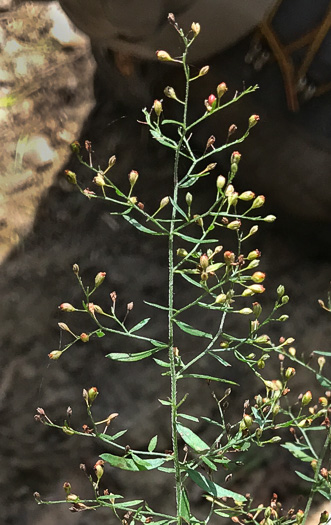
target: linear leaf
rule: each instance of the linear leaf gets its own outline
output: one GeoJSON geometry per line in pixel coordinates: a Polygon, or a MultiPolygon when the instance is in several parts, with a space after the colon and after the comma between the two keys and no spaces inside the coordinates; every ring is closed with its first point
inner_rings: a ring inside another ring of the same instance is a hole
{"type": "Polygon", "coordinates": [[[177,425],[177,429],[184,442],[188,445],[194,450],[199,453],[209,450],[209,445],[204,442],[201,438],[190,429],[178,423],[177,425]]]}
{"type": "Polygon", "coordinates": [[[318,373],[316,373],[316,377],[319,383],[325,388],[331,388],[331,381],[329,380],[325,377],[318,373]]]}
{"type": "Polygon", "coordinates": [[[205,332],[195,328],[184,322],[175,320],[174,321],[180,329],[184,332],[196,337],[204,337],[210,339],[214,338],[213,337],[210,333],[205,332]]]}
{"type": "Polygon", "coordinates": [[[211,470],[216,471],[217,471],[217,467],[209,458],[202,456],[202,460],[211,470]]]}
{"type": "Polygon", "coordinates": [[[184,488],[181,491],[180,495],[179,510],[179,514],[182,519],[187,523],[190,524],[190,520],[191,516],[190,511],[190,506],[188,497],[186,492],[184,488]]]}
{"type": "Polygon", "coordinates": [[[170,363],[156,358],[153,358],[153,360],[154,360],[156,364],[165,368],[169,368],[170,367],[170,363]]]}
{"type": "Polygon", "coordinates": [[[199,419],[198,418],[187,414],[181,413],[179,413],[178,416],[183,418],[189,420],[199,423],[199,419]]]}
{"type": "Polygon", "coordinates": [[[185,182],[179,184],[179,187],[182,188],[188,188],[192,186],[196,183],[198,179],[193,177],[191,178],[190,178],[185,182]]]}
{"type": "Polygon", "coordinates": [[[163,306],[155,303],[147,302],[149,301],[144,301],[144,303],[148,305],[156,308],[162,310],[168,311],[170,309],[166,306],[163,306]]]}
{"type": "Polygon", "coordinates": [[[187,215],[185,213],[175,201],[170,197],[169,197],[172,205],[185,220],[187,220],[187,215]]]}
{"type": "Polygon", "coordinates": [[[314,479],[307,476],[298,471],[295,471],[296,474],[302,479],[310,483],[314,483],[314,479]]]}
{"type": "Polygon", "coordinates": [[[221,378],[211,376],[207,375],[197,374],[183,374],[179,376],[180,380],[182,378],[191,378],[202,379],[210,381],[215,381],[238,386],[238,383],[228,380],[221,378]]]}
{"type": "Polygon", "coordinates": [[[149,452],[153,452],[155,449],[157,445],[158,436],[156,434],[150,441],[148,445],[148,450],[149,452]]]}
{"type": "Polygon", "coordinates": [[[111,353],[107,355],[106,356],[106,357],[115,361],[124,362],[133,362],[138,361],[144,359],[157,352],[161,349],[157,348],[152,348],[152,349],[140,352],[134,353],[111,353]]]}
{"type": "Polygon", "coordinates": [[[331,357],[331,352],[323,351],[317,351],[315,349],[313,353],[319,355],[331,357]]]}
{"type": "Polygon", "coordinates": [[[144,500],[131,500],[133,501],[129,501],[121,503],[116,504],[116,508],[119,509],[124,509],[139,505],[139,504],[143,503],[144,500]]]}
{"type": "Polygon", "coordinates": [[[220,242],[216,239],[202,239],[194,238],[190,236],[185,235],[179,232],[174,232],[177,236],[186,241],[189,242],[196,244],[202,244],[220,242]]]}
{"type": "Polygon", "coordinates": [[[167,406],[171,405],[171,402],[167,400],[158,399],[158,400],[162,405],[167,406]]]}
{"type": "Polygon", "coordinates": [[[169,119],[164,119],[166,120],[163,120],[161,124],[163,125],[166,124],[175,124],[180,126],[184,126],[182,125],[184,124],[178,121],[169,119]]]}
{"type": "Polygon", "coordinates": [[[118,432],[112,436],[102,433],[98,434],[98,438],[99,438],[103,441],[111,443],[115,441],[127,432],[127,430],[123,430],[118,432]]]}
{"type": "Polygon", "coordinates": [[[185,273],[180,271],[175,273],[179,273],[181,276],[182,277],[191,284],[199,288],[204,288],[201,284],[190,277],[185,273]]]}
{"type": "Polygon", "coordinates": [[[152,318],[145,318],[132,328],[128,331],[131,333],[135,332],[139,330],[145,326],[150,320],[152,318]]]}
{"type": "Polygon", "coordinates": [[[151,235],[164,235],[163,233],[159,232],[157,232],[146,227],[141,224],[135,219],[130,216],[126,215],[123,215],[124,218],[133,226],[138,230],[151,235]]]}
{"type": "Polygon", "coordinates": [[[187,472],[192,481],[209,494],[217,498],[227,497],[231,498],[235,501],[242,502],[246,501],[246,498],[242,495],[234,492],[230,490],[226,489],[204,477],[203,475],[196,471],[191,469],[187,469],[187,472]]]}
{"type": "Polygon", "coordinates": [[[210,351],[209,354],[210,355],[218,361],[222,365],[226,367],[231,367],[232,365],[218,355],[210,351]]]}
{"type": "Polygon", "coordinates": [[[134,471],[140,471],[151,470],[157,468],[163,464],[166,460],[166,458],[160,458],[147,460],[143,460],[137,456],[132,455],[133,458],[122,457],[113,455],[113,454],[106,453],[100,455],[101,458],[112,466],[123,470],[134,471]]]}
{"type": "Polygon", "coordinates": [[[311,462],[314,458],[306,453],[306,450],[309,450],[307,446],[302,446],[292,443],[288,442],[286,443],[281,445],[281,446],[289,451],[296,458],[301,460],[302,461],[307,462],[311,462]]]}

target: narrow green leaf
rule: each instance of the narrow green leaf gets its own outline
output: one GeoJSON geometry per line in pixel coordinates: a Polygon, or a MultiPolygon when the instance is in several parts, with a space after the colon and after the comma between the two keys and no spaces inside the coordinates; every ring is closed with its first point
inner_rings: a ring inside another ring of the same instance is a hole
{"type": "Polygon", "coordinates": [[[209,458],[202,456],[201,458],[202,460],[211,470],[216,471],[218,470],[217,467],[209,458]]]}
{"type": "Polygon", "coordinates": [[[134,353],[111,353],[107,355],[106,356],[106,357],[115,361],[124,362],[133,362],[138,361],[144,359],[157,352],[161,349],[159,348],[152,348],[152,349],[140,352],[134,353]]]}
{"type": "Polygon", "coordinates": [[[195,286],[201,289],[202,288],[204,289],[203,285],[201,285],[201,284],[190,277],[185,273],[181,271],[175,273],[179,273],[186,281],[195,286]]]}
{"type": "Polygon", "coordinates": [[[209,445],[199,438],[200,437],[196,434],[190,429],[178,423],[177,428],[178,432],[185,443],[189,446],[195,451],[199,453],[209,450],[209,445]]]}
{"type": "Polygon", "coordinates": [[[201,419],[211,424],[215,425],[224,429],[224,425],[221,424],[221,423],[211,419],[207,417],[201,416],[201,419]]]}
{"type": "Polygon", "coordinates": [[[148,445],[148,450],[149,452],[153,452],[155,449],[157,445],[158,436],[156,434],[150,441],[148,445]]]}
{"type": "Polygon", "coordinates": [[[136,220],[130,216],[126,215],[123,215],[124,218],[133,226],[138,230],[151,235],[164,235],[164,233],[158,232],[157,232],[146,227],[141,224],[136,220]]]}
{"type": "Polygon", "coordinates": [[[211,376],[207,375],[197,374],[183,374],[178,376],[179,379],[186,378],[193,378],[206,380],[211,381],[215,381],[233,385],[239,386],[238,383],[228,380],[221,378],[211,376]]]}
{"type": "Polygon", "coordinates": [[[331,357],[331,352],[323,351],[317,351],[315,349],[313,353],[319,355],[331,357]]]}
{"type": "Polygon", "coordinates": [[[134,471],[139,471],[152,470],[157,468],[163,464],[166,460],[166,458],[159,458],[147,460],[144,460],[135,455],[132,454],[132,458],[121,457],[117,456],[107,453],[100,455],[101,459],[108,463],[112,466],[123,470],[134,471]]]}
{"type": "Polygon", "coordinates": [[[196,417],[186,414],[182,413],[180,413],[176,414],[184,419],[185,419],[196,422],[197,423],[199,423],[199,419],[196,417]]]}
{"type": "Polygon", "coordinates": [[[94,333],[96,334],[98,338],[101,338],[105,336],[105,333],[101,330],[99,330],[94,333]]]}
{"type": "Polygon", "coordinates": [[[180,126],[184,125],[180,122],[175,120],[168,119],[164,119],[161,124],[163,125],[168,124],[175,124],[180,126]]]}
{"type": "Polygon", "coordinates": [[[98,496],[98,500],[107,501],[114,499],[123,498],[123,496],[121,495],[112,494],[110,495],[111,494],[107,495],[98,496]]]}
{"type": "Polygon", "coordinates": [[[329,380],[325,377],[318,373],[316,373],[316,377],[319,383],[325,388],[331,388],[331,381],[329,380]]]}
{"type": "Polygon", "coordinates": [[[300,446],[300,445],[289,442],[286,443],[281,445],[281,446],[289,451],[292,455],[298,459],[305,462],[311,462],[314,458],[310,455],[309,455],[305,452],[310,450],[307,446],[300,446]]]}
{"type": "Polygon", "coordinates": [[[322,489],[318,489],[317,492],[319,492],[326,500],[331,501],[331,492],[326,492],[326,491],[322,489]]]}
{"type": "Polygon", "coordinates": [[[179,184],[179,188],[188,188],[192,186],[196,183],[198,179],[194,178],[187,178],[189,179],[185,182],[182,182],[179,184]]]}
{"type": "Polygon", "coordinates": [[[214,338],[213,337],[212,335],[206,332],[204,332],[195,328],[184,322],[180,321],[178,321],[174,319],[174,321],[179,328],[184,332],[196,337],[204,337],[210,339],[214,338]]]}
{"type": "Polygon", "coordinates": [[[310,483],[314,483],[314,479],[307,476],[298,471],[295,471],[295,472],[298,476],[299,477],[304,480],[310,483]]]}
{"type": "Polygon", "coordinates": [[[209,355],[210,355],[215,359],[223,366],[227,367],[231,367],[232,365],[215,353],[211,351],[210,350],[209,355]]]}
{"type": "Polygon", "coordinates": [[[196,244],[216,243],[220,242],[217,240],[219,239],[202,239],[194,238],[190,236],[185,235],[179,232],[174,232],[176,236],[180,237],[183,240],[196,244]]]}
{"type": "Polygon", "coordinates": [[[129,333],[132,333],[137,331],[144,327],[150,320],[152,318],[145,318],[132,328],[129,331],[129,333]]]}
{"type": "Polygon", "coordinates": [[[190,509],[189,500],[185,489],[183,488],[181,491],[180,495],[179,510],[179,514],[182,519],[187,523],[190,524],[190,517],[191,517],[190,513],[190,509]]]}
{"type": "Polygon", "coordinates": [[[155,363],[162,367],[167,368],[171,367],[170,366],[170,363],[156,358],[154,358],[152,359],[156,362],[155,363]]]}
{"type": "Polygon", "coordinates": [[[185,220],[187,220],[187,215],[185,213],[175,201],[170,197],[169,197],[172,205],[185,220]]]}
{"type": "Polygon", "coordinates": [[[231,498],[235,501],[242,502],[246,501],[246,498],[242,495],[234,492],[230,490],[226,489],[204,477],[203,475],[196,471],[191,469],[187,469],[187,472],[192,481],[198,485],[198,486],[209,494],[217,498],[227,497],[231,498]]]}
{"type": "Polygon", "coordinates": [[[144,303],[155,308],[162,310],[168,311],[170,309],[166,306],[163,306],[155,303],[147,302],[149,301],[144,301],[144,303]]]}
{"type": "Polygon", "coordinates": [[[214,264],[213,264],[209,266],[208,267],[208,272],[214,272],[221,268],[225,266],[225,263],[216,263],[214,264]]]}
{"type": "Polygon", "coordinates": [[[171,405],[171,402],[167,400],[158,399],[158,400],[162,405],[167,406],[171,405]]]}
{"type": "Polygon", "coordinates": [[[119,509],[124,509],[136,506],[142,503],[143,503],[144,500],[134,500],[126,502],[116,504],[116,508],[119,509]]]}
{"type": "Polygon", "coordinates": [[[127,431],[128,430],[122,430],[111,436],[107,434],[102,433],[98,434],[98,439],[99,437],[102,441],[111,443],[115,441],[120,437],[124,435],[127,431]]]}

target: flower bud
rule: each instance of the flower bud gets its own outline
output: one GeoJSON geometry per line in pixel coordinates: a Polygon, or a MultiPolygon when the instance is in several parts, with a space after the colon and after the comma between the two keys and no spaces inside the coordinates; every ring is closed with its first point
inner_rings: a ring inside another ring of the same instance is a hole
{"type": "Polygon", "coordinates": [[[296,349],[294,347],[290,347],[288,350],[289,354],[293,357],[295,357],[296,353],[296,349]]]}
{"type": "Polygon", "coordinates": [[[254,209],[259,208],[263,206],[265,202],[265,197],[262,195],[258,195],[254,200],[251,207],[254,209]]]}
{"type": "Polygon", "coordinates": [[[269,344],[270,342],[270,337],[268,335],[264,334],[260,336],[259,336],[255,339],[254,340],[255,343],[262,344],[269,344]]]}
{"type": "Polygon", "coordinates": [[[254,302],[252,306],[253,306],[253,312],[256,318],[258,318],[262,312],[262,307],[260,303],[256,302],[254,302]]]}
{"type": "Polygon", "coordinates": [[[321,407],[327,407],[328,405],[328,401],[326,397],[320,397],[319,399],[319,403],[323,406],[321,407]]]}
{"type": "Polygon", "coordinates": [[[303,512],[300,508],[296,514],[296,524],[300,525],[302,522],[304,518],[304,510],[303,512]]]}
{"type": "Polygon", "coordinates": [[[208,100],[208,104],[212,107],[213,107],[213,105],[216,101],[216,96],[214,94],[210,94],[207,100],[208,100]]]}
{"type": "Polygon", "coordinates": [[[319,356],[318,358],[319,372],[321,372],[326,362],[325,358],[323,356],[319,356]]]}
{"type": "Polygon", "coordinates": [[[133,307],[134,307],[134,303],[132,301],[128,303],[127,306],[127,311],[132,311],[133,307]]]}
{"type": "Polygon", "coordinates": [[[75,263],[72,268],[75,275],[78,275],[79,273],[79,268],[78,264],[75,263]]]}
{"type": "Polygon", "coordinates": [[[192,205],[193,197],[191,193],[189,192],[187,192],[185,197],[186,203],[189,207],[192,205]]]}
{"type": "Polygon", "coordinates": [[[261,359],[258,360],[257,365],[259,369],[264,369],[265,367],[265,360],[261,358],[261,359]]]}
{"type": "Polygon", "coordinates": [[[226,84],[224,81],[217,86],[217,94],[219,100],[225,93],[226,93],[228,89],[226,84]]]}
{"type": "Polygon", "coordinates": [[[75,173],[69,170],[65,170],[64,172],[67,180],[70,184],[77,185],[77,178],[75,173]]]}
{"type": "Polygon", "coordinates": [[[203,270],[206,270],[209,265],[209,259],[207,255],[205,254],[204,254],[200,256],[200,265],[203,270]]]}
{"type": "Polygon", "coordinates": [[[249,201],[255,198],[255,193],[251,191],[245,191],[239,195],[239,199],[245,201],[249,201]]]}
{"type": "Polygon", "coordinates": [[[260,257],[261,256],[261,252],[257,249],[254,250],[250,252],[249,253],[247,257],[247,258],[249,261],[254,260],[260,257]]]}
{"type": "Polygon", "coordinates": [[[253,313],[253,310],[250,308],[244,308],[240,310],[239,309],[238,313],[244,315],[249,315],[253,313]]]}
{"type": "Polygon", "coordinates": [[[329,512],[325,510],[321,513],[319,523],[318,525],[321,525],[328,522],[329,520],[329,512]]]}
{"type": "Polygon", "coordinates": [[[191,29],[194,34],[194,37],[198,36],[200,32],[200,24],[195,22],[194,21],[191,25],[191,29]]]}
{"type": "Polygon", "coordinates": [[[283,285],[279,285],[277,289],[277,294],[280,299],[284,294],[285,292],[285,289],[283,285]]]}
{"type": "Polygon", "coordinates": [[[231,221],[227,226],[228,229],[233,230],[239,230],[241,226],[241,222],[238,218],[237,220],[231,221]]]}
{"type": "Polygon", "coordinates": [[[309,404],[312,400],[312,394],[310,390],[308,390],[303,396],[301,402],[303,407],[309,404]]]}
{"type": "Polygon", "coordinates": [[[108,163],[108,168],[110,169],[115,165],[116,161],[116,157],[117,156],[113,155],[109,158],[108,163]]]}
{"type": "Polygon", "coordinates": [[[58,325],[61,330],[71,332],[67,324],[62,322],[59,322],[58,325]]]}
{"type": "Polygon", "coordinates": [[[159,208],[161,209],[168,205],[170,200],[168,196],[165,197],[161,199],[160,204],[159,208]]]}
{"type": "Polygon", "coordinates": [[[93,468],[95,472],[97,479],[98,483],[99,481],[103,475],[104,471],[104,461],[102,460],[98,460],[95,464],[93,468]]]}
{"type": "Polygon", "coordinates": [[[289,300],[289,296],[285,295],[282,297],[281,303],[285,305],[286,304],[287,304],[289,300]]]}
{"type": "Polygon", "coordinates": [[[288,320],[289,318],[289,316],[285,314],[283,315],[281,315],[278,319],[279,322],[284,322],[288,320]]]}
{"type": "Polygon", "coordinates": [[[89,335],[85,333],[81,333],[80,336],[80,340],[85,343],[89,341],[89,335]]]}
{"type": "Polygon", "coordinates": [[[245,424],[246,428],[250,428],[251,427],[253,423],[253,419],[252,416],[244,414],[246,415],[243,416],[243,420],[245,424]]]}
{"type": "Polygon", "coordinates": [[[313,459],[310,464],[314,472],[316,472],[318,461],[315,459],[313,459]]]}
{"type": "Polygon", "coordinates": [[[254,293],[259,293],[259,294],[264,292],[265,290],[264,286],[260,284],[254,284],[252,285],[251,285],[247,288],[249,289],[254,293]]]}
{"type": "Polygon", "coordinates": [[[231,265],[235,260],[235,254],[233,252],[229,251],[225,251],[224,254],[224,260],[227,265],[231,265]]]}
{"type": "Polygon", "coordinates": [[[69,482],[65,482],[63,485],[63,488],[65,492],[67,495],[71,493],[71,484],[69,482]]]}
{"type": "Polygon", "coordinates": [[[228,197],[230,196],[234,193],[235,193],[234,185],[230,184],[226,187],[224,194],[226,194],[224,195],[228,197]]]}
{"type": "Polygon", "coordinates": [[[228,202],[229,206],[235,206],[237,204],[238,200],[238,194],[237,192],[233,192],[232,194],[228,196],[228,202]]]}
{"type": "Polygon", "coordinates": [[[234,151],[231,156],[231,161],[230,159],[231,164],[237,164],[239,163],[241,158],[241,154],[237,151],[234,151]]]}
{"type": "Polygon", "coordinates": [[[93,182],[97,185],[101,187],[105,186],[106,183],[105,182],[104,176],[100,172],[93,178],[93,182]]]}
{"type": "Polygon", "coordinates": [[[263,222],[271,223],[275,221],[276,220],[276,216],[272,215],[267,215],[263,220],[265,221],[263,222]]]}
{"type": "Polygon", "coordinates": [[[164,93],[167,97],[172,99],[177,100],[177,97],[174,88],[168,86],[164,89],[164,93]]]}
{"type": "Polygon", "coordinates": [[[78,501],[79,501],[79,496],[75,494],[71,493],[72,494],[68,494],[66,498],[66,501],[70,502],[75,503],[78,501]]]}
{"type": "Polygon", "coordinates": [[[75,434],[75,431],[71,428],[67,426],[63,426],[62,429],[63,432],[67,435],[71,436],[75,434]]]}
{"type": "Polygon", "coordinates": [[[272,443],[276,443],[280,442],[282,438],[279,436],[275,436],[271,438],[269,442],[272,443]]]}
{"type": "Polygon", "coordinates": [[[138,179],[139,175],[137,171],[135,170],[131,170],[128,176],[131,188],[135,185],[138,179]]]}
{"type": "Polygon", "coordinates": [[[260,283],[264,281],[266,275],[264,274],[266,273],[261,272],[257,271],[259,272],[254,272],[254,273],[251,278],[254,283],[260,283]]]}
{"type": "Polygon", "coordinates": [[[156,51],[156,56],[159,61],[173,61],[173,60],[169,53],[163,50],[160,50],[156,51]]]}
{"type": "Polygon", "coordinates": [[[96,275],[95,280],[95,287],[97,287],[101,285],[104,281],[106,276],[106,272],[100,272],[96,275]]]}
{"type": "Polygon", "coordinates": [[[81,147],[78,141],[74,141],[74,142],[70,144],[71,151],[76,154],[80,154],[81,147]]]}
{"type": "Polygon", "coordinates": [[[70,303],[62,303],[58,308],[62,311],[68,312],[72,312],[76,310],[70,303]]]}
{"type": "Polygon", "coordinates": [[[203,228],[203,218],[196,214],[192,217],[194,218],[196,223],[202,228],[203,228]]]}
{"type": "Polygon", "coordinates": [[[224,176],[220,175],[217,177],[216,186],[217,184],[217,188],[220,192],[226,183],[226,180],[224,176]]]}
{"type": "Polygon", "coordinates": [[[87,395],[88,404],[91,405],[96,398],[98,394],[98,391],[96,387],[92,387],[88,390],[87,395]]]}
{"type": "Polygon", "coordinates": [[[181,248],[177,249],[177,255],[181,257],[185,257],[189,254],[188,253],[184,248],[181,248]]]}
{"type": "Polygon", "coordinates": [[[285,378],[288,380],[293,377],[296,373],[296,372],[295,368],[291,367],[288,367],[285,372],[285,378]]]}
{"type": "Polygon", "coordinates": [[[217,304],[222,304],[226,303],[228,299],[227,298],[226,294],[222,293],[223,294],[220,294],[216,297],[215,302],[217,304]]]}
{"type": "Polygon", "coordinates": [[[198,76],[200,77],[205,75],[208,74],[209,70],[209,66],[207,65],[205,66],[203,66],[200,70],[198,76]]]}
{"type": "Polygon", "coordinates": [[[248,129],[250,129],[256,125],[259,122],[260,118],[259,116],[254,114],[249,117],[248,124],[248,129]]]}
{"type": "Polygon", "coordinates": [[[258,427],[255,432],[255,434],[258,440],[262,437],[263,432],[261,428],[259,427],[258,427]]]}
{"type": "Polygon", "coordinates": [[[48,356],[50,359],[55,360],[59,359],[63,352],[64,351],[56,350],[48,354],[48,356]]]}
{"type": "Polygon", "coordinates": [[[158,118],[160,116],[163,110],[162,103],[161,101],[156,99],[154,102],[153,107],[155,112],[158,118]]]}
{"type": "Polygon", "coordinates": [[[302,420],[298,423],[297,427],[298,426],[300,428],[308,428],[311,424],[312,423],[312,419],[308,418],[306,418],[302,420]]]}

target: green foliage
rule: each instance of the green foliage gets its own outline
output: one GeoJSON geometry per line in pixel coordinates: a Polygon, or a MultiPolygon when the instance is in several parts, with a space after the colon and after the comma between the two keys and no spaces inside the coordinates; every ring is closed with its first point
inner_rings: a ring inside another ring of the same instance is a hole
{"type": "MultiPolygon", "coordinates": [[[[271,223],[276,217],[256,215],[266,200],[263,195],[256,196],[251,190],[239,194],[232,185],[239,168],[241,154],[232,149],[246,139],[260,118],[256,115],[249,116],[247,127],[239,138],[230,142],[231,131],[225,144],[217,145],[215,137],[209,137],[204,151],[198,154],[191,149],[190,138],[201,122],[216,115],[223,109],[256,90],[257,86],[251,87],[227,100],[227,86],[223,83],[205,100],[202,115],[195,121],[190,121],[189,106],[190,84],[208,72],[207,66],[193,77],[187,60],[188,51],[201,30],[195,22],[187,35],[178,27],[171,14],[168,18],[182,40],[183,52],[181,59],[174,59],[164,51],[157,52],[158,59],[180,63],[183,69],[185,85],[185,100],[179,100],[172,87],[166,87],[165,96],[182,108],[182,120],[163,119],[162,101],[155,101],[152,108],[143,112],[152,137],[162,146],[169,148],[174,152],[173,194],[164,197],[150,214],[132,193],[140,175],[134,170],[130,174],[128,190],[118,188],[110,177],[116,160],[113,155],[104,171],[89,166],[83,159],[79,144],[75,142],[72,147],[81,162],[96,173],[94,180],[99,193],[83,189],[77,181],[80,177],[72,177],[80,192],[88,198],[102,199],[110,204],[112,214],[120,215],[135,228],[146,235],[166,237],[169,251],[168,286],[168,305],[146,302],[150,307],[167,312],[168,338],[162,342],[141,334],[152,318],[136,319],[133,328],[127,328],[127,319],[132,317],[133,303],[129,303],[123,321],[116,314],[117,295],[112,291],[110,305],[100,306],[91,302],[91,298],[106,277],[103,271],[96,276],[94,287],[90,288],[83,283],[77,264],[73,268],[83,295],[82,309],[65,302],[59,308],[68,314],[87,316],[96,324],[96,330],[76,336],[65,323],[60,323],[60,328],[72,337],[69,343],[48,355],[56,360],[76,344],[87,343],[94,337],[120,335],[132,342],[146,345],[146,350],[113,352],[106,355],[109,359],[127,363],[152,358],[170,380],[170,398],[158,401],[168,410],[173,450],[165,453],[158,450],[158,436],[152,437],[142,452],[121,444],[125,429],[112,436],[107,433],[116,413],[97,423],[93,415],[93,407],[98,391],[94,388],[84,390],[83,395],[91,426],[82,432],[70,427],[68,423],[57,425],[39,408],[36,418],[46,425],[62,430],[65,434],[96,438],[112,447],[114,453],[103,453],[94,466],[95,476],[88,476],[95,495],[93,500],[80,500],[65,483],[66,500],[76,512],[106,506],[126,525],[129,511],[131,523],[178,524],[206,524],[214,517],[233,518],[235,522],[273,524],[302,524],[306,520],[316,491],[328,499],[330,492],[330,473],[325,466],[330,445],[330,422],[328,417],[331,395],[329,391],[319,400],[320,406],[311,406],[312,395],[309,389],[291,409],[288,400],[288,383],[297,371],[292,366],[284,367],[284,359],[311,371],[323,387],[330,388],[331,383],[322,373],[326,357],[330,357],[330,352],[318,352],[320,369],[316,370],[296,355],[293,337],[274,342],[266,332],[271,322],[284,322],[288,317],[277,312],[286,306],[288,298],[282,285],[277,288],[273,309],[267,314],[255,299],[265,292],[263,284],[265,274],[257,269],[260,263],[260,252],[245,245],[257,231],[259,222],[271,223]],[[236,454],[267,446],[278,447],[283,438],[282,429],[291,428],[293,440],[280,445],[300,462],[311,464],[311,477],[298,470],[298,477],[309,484],[310,491],[304,511],[283,511],[275,495],[269,506],[220,485],[219,468],[226,467],[232,474],[237,467],[236,454]],[[221,400],[211,393],[218,410],[218,419],[188,414],[178,411],[186,402],[186,395],[179,400],[178,385],[183,381],[192,380],[240,385],[221,376],[202,374],[197,366],[205,359],[213,358],[219,368],[232,366],[223,356],[225,352],[247,366],[247,372],[256,376],[264,393],[246,401],[239,421],[230,423],[224,416],[224,404],[231,395],[231,389],[227,387],[221,400]],[[132,472],[158,470],[165,476],[174,476],[175,491],[172,514],[168,515],[152,510],[144,500],[122,501],[121,495],[104,495],[100,492],[99,483],[106,465],[132,472]],[[195,209],[194,196],[186,190],[205,181],[214,186],[214,201],[203,210],[195,209]],[[192,484],[197,486],[211,505],[205,518],[194,517],[190,498],[192,484]],[[202,309],[214,314],[207,333],[202,327],[186,323],[185,315],[202,309]],[[217,153],[230,149],[228,177],[215,175],[217,153]],[[180,295],[179,279],[191,286],[193,299],[182,307],[175,306],[174,298],[180,295]],[[245,336],[241,337],[225,328],[230,316],[238,320],[246,318],[248,328],[245,336]],[[267,361],[272,353],[280,356],[280,373],[271,380],[267,379],[267,361]],[[178,421],[184,419],[191,426],[202,421],[210,427],[210,442],[205,442],[196,431],[178,421]],[[187,345],[200,344],[194,356],[182,355],[176,343],[180,335],[187,338],[187,345]],[[314,430],[324,434],[324,444],[317,449],[309,436],[314,430]],[[235,240],[236,252],[219,246],[219,236],[232,246],[235,240]],[[177,141],[166,134],[171,126],[177,131],[177,141]]],[[[48,504],[37,496],[38,503],[48,504]]]]}

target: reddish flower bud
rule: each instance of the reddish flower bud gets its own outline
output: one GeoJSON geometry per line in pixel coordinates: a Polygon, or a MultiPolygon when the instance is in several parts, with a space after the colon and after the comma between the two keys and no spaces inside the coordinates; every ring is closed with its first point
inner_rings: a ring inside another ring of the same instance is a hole
{"type": "Polygon", "coordinates": [[[237,151],[234,151],[231,156],[231,161],[230,159],[231,164],[237,164],[239,163],[241,158],[241,154],[237,151]]]}
{"type": "Polygon", "coordinates": [[[76,310],[70,303],[62,303],[59,307],[59,308],[61,311],[72,312],[76,310]]]}
{"type": "Polygon", "coordinates": [[[217,95],[219,99],[225,94],[228,89],[226,83],[222,82],[217,87],[217,95]]]}
{"type": "Polygon", "coordinates": [[[247,258],[249,261],[254,260],[260,257],[261,256],[261,252],[257,249],[256,249],[252,251],[248,254],[247,258]]]}
{"type": "Polygon", "coordinates": [[[106,272],[100,272],[96,275],[95,280],[95,287],[97,287],[101,285],[105,279],[106,275],[106,272]]]}
{"type": "Polygon", "coordinates": [[[76,174],[73,172],[69,170],[65,170],[64,172],[67,180],[70,184],[77,185],[77,181],[76,174]]]}
{"type": "Polygon", "coordinates": [[[227,265],[231,265],[235,260],[235,254],[233,252],[229,251],[225,251],[224,254],[224,260],[227,265]]]}
{"type": "Polygon", "coordinates": [[[292,367],[288,367],[285,372],[285,378],[288,380],[295,375],[296,372],[295,368],[292,367]]]}
{"type": "Polygon", "coordinates": [[[259,116],[254,114],[249,117],[248,126],[249,130],[250,129],[256,125],[260,119],[260,117],[259,116]]]}
{"type": "Polygon", "coordinates": [[[214,94],[210,94],[212,95],[209,95],[208,99],[206,100],[208,100],[208,104],[211,106],[213,106],[213,105],[216,100],[216,98],[214,94]]]}
{"type": "Polygon", "coordinates": [[[95,472],[97,479],[97,481],[99,481],[103,475],[104,471],[104,461],[102,460],[98,460],[95,464],[93,468],[95,472]]]}
{"type": "Polygon", "coordinates": [[[59,350],[55,350],[48,354],[48,357],[53,360],[56,360],[60,358],[63,352],[59,350]]]}
{"type": "Polygon", "coordinates": [[[251,278],[252,278],[253,282],[258,283],[260,283],[264,281],[266,275],[264,274],[266,273],[261,272],[257,271],[259,272],[254,272],[254,273],[251,278]]]}
{"type": "Polygon", "coordinates": [[[254,209],[259,208],[263,206],[265,202],[265,197],[262,195],[260,195],[256,197],[252,204],[252,209],[254,209]]]}
{"type": "Polygon", "coordinates": [[[135,185],[138,179],[139,175],[137,171],[135,170],[131,170],[128,176],[131,188],[135,185]]]}
{"type": "Polygon", "coordinates": [[[81,333],[80,336],[80,340],[85,343],[89,341],[89,339],[90,339],[88,334],[84,333],[81,333]]]}
{"type": "Polygon", "coordinates": [[[312,398],[312,394],[310,390],[308,390],[303,396],[301,402],[303,406],[305,406],[309,404],[311,402],[312,398]]]}
{"type": "Polygon", "coordinates": [[[98,394],[98,391],[96,387],[92,387],[88,390],[87,394],[87,398],[90,405],[91,405],[96,398],[98,394]]]}

